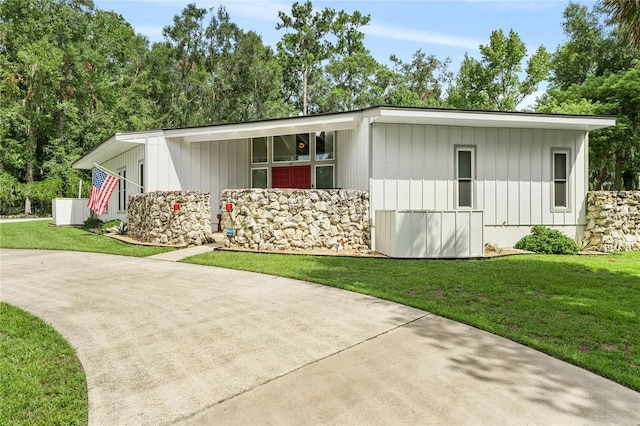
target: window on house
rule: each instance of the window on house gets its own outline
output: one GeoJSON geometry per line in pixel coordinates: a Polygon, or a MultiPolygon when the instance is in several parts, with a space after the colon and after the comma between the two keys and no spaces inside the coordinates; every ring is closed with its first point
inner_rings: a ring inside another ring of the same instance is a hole
{"type": "Polygon", "coordinates": [[[457,207],[472,207],[473,197],[474,156],[474,149],[466,147],[458,147],[456,150],[456,169],[457,191],[457,207]]]}
{"type": "Polygon", "coordinates": [[[144,192],[144,164],[145,163],[141,162],[139,164],[139,191],[140,193],[144,192]]]}
{"type": "Polygon", "coordinates": [[[568,162],[568,152],[564,151],[553,151],[553,204],[555,208],[568,208],[568,169],[569,171],[568,162]]]}
{"type": "Polygon", "coordinates": [[[251,188],[261,188],[263,189],[268,188],[268,168],[261,168],[257,169],[251,169],[251,188]]]}
{"type": "Polygon", "coordinates": [[[267,137],[261,137],[257,138],[252,138],[252,164],[267,163],[268,161],[268,142],[267,137]]]}
{"type": "Polygon", "coordinates": [[[324,166],[315,166],[315,189],[334,189],[334,165],[326,165],[324,166]]]}
{"type": "Polygon", "coordinates": [[[127,209],[126,202],[126,195],[127,197],[126,190],[127,192],[126,183],[126,168],[118,169],[118,174],[120,177],[118,185],[118,211],[123,211],[127,209]]]}
{"type": "Polygon", "coordinates": [[[297,134],[293,135],[274,136],[273,141],[273,162],[285,162],[306,161],[310,161],[309,134],[297,134]]]}
{"type": "Polygon", "coordinates": [[[315,160],[330,160],[334,158],[334,132],[323,132],[325,131],[316,133],[315,144],[315,160]]]}

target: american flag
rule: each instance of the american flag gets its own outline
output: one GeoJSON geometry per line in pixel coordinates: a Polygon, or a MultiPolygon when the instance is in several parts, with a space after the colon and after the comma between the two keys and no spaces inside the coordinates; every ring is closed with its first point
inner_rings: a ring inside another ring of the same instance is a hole
{"type": "Polygon", "coordinates": [[[87,207],[95,211],[96,215],[102,215],[106,209],[109,200],[119,181],[119,178],[108,174],[97,166],[96,165],[92,182],[92,187],[89,200],[87,207]]]}

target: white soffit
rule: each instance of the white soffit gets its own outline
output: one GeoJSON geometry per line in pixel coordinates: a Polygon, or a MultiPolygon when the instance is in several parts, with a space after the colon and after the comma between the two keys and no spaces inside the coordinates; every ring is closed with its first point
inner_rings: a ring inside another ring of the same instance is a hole
{"type": "Polygon", "coordinates": [[[587,131],[614,126],[616,117],[598,116],[583,116],[553,115],[530,113],[510,113],[471,111],[441,110],[420,110],[385,108],[374,109],[370,114],[372,123],[419,124],[477,127],[489,128],[494,127],[543,129],[583,130],[587,131]]]}
{"type": "Polygon", "coordinates": [[[164,133],[167,138],[181,138],[186,142],[202,142],[223,140],[244,139],[254,137],[281,135],[322,131],[355,129],[359,121],[361,113],[344,113],[346,114],[332,115],[310,116],[265,121],[193,128],[166,130],[164,133]]]}
{"type": "Polygon", "coordinates": [[[106,141],[96,147],[73,164],[72,167],[76,169],[93,169],[94,163],[101,164],[140,144],[144,144],[148,137],[162,135],[162,132],[155,131],[153,132],[140,132],[122,133],[114,135],[106,141]]]}

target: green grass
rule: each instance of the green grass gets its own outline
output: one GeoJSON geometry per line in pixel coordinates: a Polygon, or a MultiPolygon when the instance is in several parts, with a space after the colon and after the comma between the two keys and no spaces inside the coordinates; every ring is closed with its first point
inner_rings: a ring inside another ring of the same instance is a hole
{"type": "Polygon", "coordinates": [[[310,281],[370,295],[415,307],[483,329],[534,348],[587,369],[640,392],[640,251],[606,256],[526,255],[483,260],[406,260],[285,255],[226,252],[212,252],[188,258],[187,262],[258,272],[310,281]]]}
{"type": "Polygon", "coordinates": [[[0,425],[86,425],[88,417],[88,400],[85,373],[72,348],[54,329],[39,319],[17,308],[5,303],[0,303],[0,425]]]}
{"type": "Polygon", "coordinates": [[[140,257],[144,257],[173,250],[173,248],[165,247],[153,247],[132,245],[101,235],[96,234],[76,228],[68,227],[58,227],[50,226],[48,221],[35,221],[4,223],[0,222],[0,248],[41,249],[93,252],[140,257]]]}

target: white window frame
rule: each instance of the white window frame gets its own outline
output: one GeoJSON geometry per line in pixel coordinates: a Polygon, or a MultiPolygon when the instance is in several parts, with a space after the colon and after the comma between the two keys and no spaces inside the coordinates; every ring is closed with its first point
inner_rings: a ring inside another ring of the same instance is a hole
{"type": "Polygon", "coordinates": [[[476,176],[475,178],[476,170],[476,146],[455,146],[454,162],[455,178],[455,207],[458,209],[473,209],[475,204],[475,186],[476,176]],[[471,173],[469,178],[460,179],[459,174],[459,152],[470,152],[471,158],[471,173]],[[460,205],[460,182],[461,180],[470,182],[470,205],[460,205]]]}
{"type": "Polygon", "coordinates": [[[571,211],[571,196],[572,192],[571,185],[571,170],[570,166],[571,162],[571,150],[567,148],[552,148],[551,153],[551,188],[550,192],[551,196],[551,211],[556,212],[567,212],[571,211]],[[565,165],[566,176],[562,179],[556,177],[555,160],[557,154],[565,155],[566,164],[565,165]],[[565,206],[560,206],[556,205],[556,182],[565,182],[565,206]]]}
{"type": "Polygon", "coordinates": [[[126,187],[127,179],[127,175],[126,177],[127,171],[126,166],[118,169],[117,173],[120,178],[118,184],[118,212],[126,212],[127,208],[127,185],[126,187]]]}
{"type": "Polygon", "coordinates": [[[144,187],[145,183],[144,174],[144,160],[139,160],[138,165],[138,171],[139,175],[138,178],[139,188],[139,193],[144,193],[144,187]]]}

